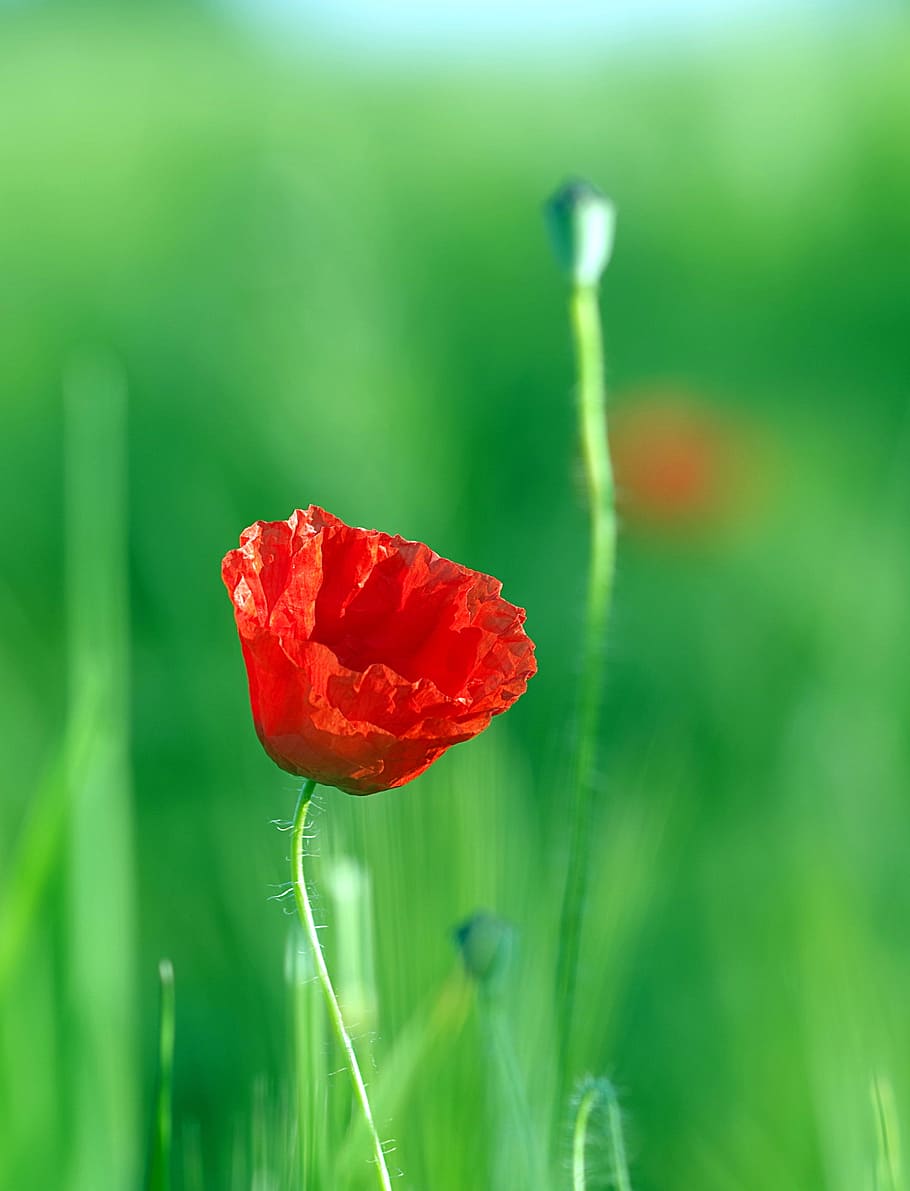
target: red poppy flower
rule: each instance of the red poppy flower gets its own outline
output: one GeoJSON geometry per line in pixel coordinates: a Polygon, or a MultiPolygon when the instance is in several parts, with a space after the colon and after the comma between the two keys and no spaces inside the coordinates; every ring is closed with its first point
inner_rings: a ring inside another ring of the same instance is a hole
{"type": "Polygon", "coordinates": [[[442,558],[424,544],[350,526],[316,506],[294,512],[288,521],[257,522],[241,534],[241,546],[226,555],[221,571],[233,603],[247,671],[255,729],[269,756],[284,770],[358,795],[400,786],[420,774],[450,746],[475,736],[519,698],[536,669],[532,643],[522,628],[526,612],[500,598],[500,581],[442,558]]]}

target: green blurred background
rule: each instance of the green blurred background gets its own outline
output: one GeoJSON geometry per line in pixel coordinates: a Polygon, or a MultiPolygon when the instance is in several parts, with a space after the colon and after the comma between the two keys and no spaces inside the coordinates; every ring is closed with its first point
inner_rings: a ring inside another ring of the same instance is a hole
{"type": "MultiPolygon", "coordinates": [[[[623,502],[618,581],[608,649],[600,796],[575,1035],[577,1074],[608,1075],[618,1088],[637,1191],[892,1191],[907,1184],[898,1152],[910,1105],[910,707],[908,321],[910,314],[910,29],[899,8],[831,5],[728,23],[685,5],[655,5],[650,18],[524,39],[522,11],[485,32],[482,17],[388,27],[386,38],[348,37],[315,13],[309,23],[169,5],[11,7],[0,22],[0,499],[8,517],[0,582],[0,716],[4,738],[0,836],[0,1188],[99,1191],[137,1184],[152,1110],[159,956],[173,959],[177,985],[175,1184],[178,1188],[290,1188],[370,1185],[346,1089],[281,900],[288,840],[269,824],[292,813],[295,783],[269,763],[252,732],[241,658],[218,564],[245,526],[317,502],[352,523],[400,533],[503,580],[506,597],[525,606],[541,669],[522,702],[477,741],[453,750],[410,788],[362,800],[324,791],[313,865],[326,937],[404,1188],[530,1187],[520,1132],[500,1111],[501,1075],[485,1002],[471,1003],[451,930],[478,908],[513,923],[517,947],[500,1014],[537,1136],[549,1120],[555,1012],[551,995],[586,553],[564,288],[546,243],[540,204],[567,175],[586,175],[614,196],[619,210],[617,248],[603,288],[609,380],[623,502]]],[[[614,1185],[605,1126],[595,1121],[590,1188],[614,1185]]],[[[568,1104],[565,1131],[550,1185],[568,1186],[568,1104]]]]}

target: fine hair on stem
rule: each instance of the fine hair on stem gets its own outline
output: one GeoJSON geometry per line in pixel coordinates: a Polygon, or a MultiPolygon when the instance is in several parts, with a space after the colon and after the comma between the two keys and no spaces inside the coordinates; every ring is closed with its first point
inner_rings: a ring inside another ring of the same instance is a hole
{"type": "Polygon", "coordinates": [[[345,1057],[345,1062],[350,1074],[355,1101],[361,1112],[370,1137],[377,1180],[382,1191],[391,1191],[391,1181],[381,1141],[375,1125],[366,1087],[350,1035],[345,1025],[337,996],[330,977],[320,942],[306,883],[304,865],[307,816],[317,782],[308,779],[302,785],[293,820],[291,857],[292,879],[298,916],[312,952],[316,975],[324,995],[332,1031],[345,1057]]]}

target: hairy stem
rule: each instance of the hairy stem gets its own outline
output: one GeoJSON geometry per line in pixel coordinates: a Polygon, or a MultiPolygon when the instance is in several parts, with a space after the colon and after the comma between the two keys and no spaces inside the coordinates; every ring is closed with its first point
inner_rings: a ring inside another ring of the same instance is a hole
{"type": "Polygon", "coordinates": [[[586,1191],[586,1174],[585,1157],[589,1119],[597,1097],[597,1087],[593,1085],[582,1094],[576,1115],[573,1132],[572,1157],[573,1191],[586,1191]]]}
{"type": "Polygon", "coordinates": [[[291,861],[293,884],[298,915],[311,947],[317,977],[324,994],[331,1026],[337,1041],[343,1051],[352,1081],[354,1096],[362,1113],[371,1139],[378,1182],[383,1191],[391,1191],[391,1182],[381,1142],[374,1121],[365,1085],[351,1038],[345,1026],[341,1010],[328,970],[319,939],[305,880],[304,862],[307,815],[316,784],[313,780],[307,780],[302,786],[293,820],[291,861]]]}
{"type": "Polygon", "coordinates": [[[597,734],[603,687],[603,642],[613,585],[616,533],[613,480],[607,441],[603,350],[597,290],[594,285],[575,285],[571,291],[570,310],[578,380],[578,418],[588,497],[590,532],[590,553],[583,640],[577,747],[571,794],[568,865],[562,907],[557,968],[557,1002],[560,1023],[559,1084],[560,1098],[566,1091],[570,1077],[571,1037],[583,911],[590,859],[591,819],[597,746],[597,734]]]}
{"type": "Polygon", "coordinates": [[[608,1079],[588,1079],[582,1085],[573,1129],[572,1150],[573,1191],[586,1191],[586,1151],[590,1119],[594,1111],[602,1109],[605,1113],[611,1172],[611,1186],[618,1191],[631,1191],[631,1184],[625,1148],[621,1111],[615,1090],[608,1079]]]}

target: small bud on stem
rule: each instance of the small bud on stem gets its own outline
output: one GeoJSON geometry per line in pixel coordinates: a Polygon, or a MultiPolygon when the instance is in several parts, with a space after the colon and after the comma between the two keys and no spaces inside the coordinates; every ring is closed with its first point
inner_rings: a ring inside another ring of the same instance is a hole
{"type": "Polygon", "coordinates": [[[506,921],[486,912],[478,911],[454,930],[454,939],[460,951],[466,972],[488,991],[495,991],[505,978],[513,953],[515,938],[514,928],[506,921]]]}
{"type": "Polygon", "coordinates": [[[613,248],[616,214],[613,202],[590,183],[579,180],[564,184],[546,204],[546,217],[555,253],[560,264],[576,287],[597,287],[611,257],[613,248]]]}

